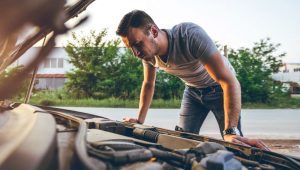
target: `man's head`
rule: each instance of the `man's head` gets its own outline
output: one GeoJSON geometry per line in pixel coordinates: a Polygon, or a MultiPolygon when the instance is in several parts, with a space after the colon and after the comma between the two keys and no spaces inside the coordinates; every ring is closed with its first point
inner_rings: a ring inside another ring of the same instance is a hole
{"type": "Polygon", "coordinates": [[[159,30],[158,28],[152,19],[148,14],[143,11],[139,10],[133,10],[125,15],[120,22],[118,28],[116,32],[116,34],[122,37],[122,40],[126,45],[129,49],[130,47],[134,54],[134,55],[142,59],[146,60],[150,60],[153,56],[158,54],[159,50],[159,47],[157,41],[156,43],[156,39],[158,35],[159,30]]]}

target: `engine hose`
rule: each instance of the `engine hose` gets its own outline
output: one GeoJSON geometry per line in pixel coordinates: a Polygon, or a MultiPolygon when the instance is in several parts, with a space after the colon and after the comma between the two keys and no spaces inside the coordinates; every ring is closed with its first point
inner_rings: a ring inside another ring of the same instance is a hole
{"type": "MultiPolygon", "coordinates": [[[[300,163],[292,158],[289,157],[282,154],[280,154],[273,152],[269,152],[267,151],[263,152],[259,149],[255,148],[251,149],[257,154],[254,156],[258,156],[261,157],[259,158],[264,160],[263,158],[265,157],[272,156],[285,160],[286,163],[285,164],[289,166],[292,169],[300,169],[300,163]],[[262,153],[260,154],[257,153],[262,153]]],[[[271,161],[270,164],[273,164],[272,163],[271,161]]],[[[273,163],[274,164],[276,164],[276,162],[273,163]]],[[[280,164],[283,166],[285,165],[280,164]]]]}
{"type": "Polygon", "coordinates": [[[99,142],[96,142],[90,143],[93,147],[97,149],[104,150],[108,147],[111,148],[116,151],[126,150],[139,149],[145,149],[145,147],[141,146],[131,142],[125,141],[103,141],[99,142]]]}
{"type": "Polygon", "coordinates": [[[146,161],[151,159],[153,156],[152,152],[150,150],[144,149],[138,149],[122,151],[116,151],[118,152],[112,151],[103,151],[95,148],[90,145],[88,145],[88,153],[91,155],[104,160],[111,162],[111,163],[120,165],[125,164],[142,161],[146,161]]]}
{"type": "Polygon", "coordinates": [[[133,136],[139,139],[145,140],[147,141],[156,143],[158,139],[159,134],[160,133],[149,130],[145,130],[140,128],[135,128],[133,131],[133,136]]]}

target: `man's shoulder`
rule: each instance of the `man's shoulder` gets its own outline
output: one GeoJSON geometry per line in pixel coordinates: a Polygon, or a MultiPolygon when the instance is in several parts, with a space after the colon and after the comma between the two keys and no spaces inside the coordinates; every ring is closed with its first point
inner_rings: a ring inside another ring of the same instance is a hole
{"type": "Polygon", "coordinates": [[[183,30],[184,30],[197,27],[201,27],[195,23],[191,22],[183,22],[181,23],[180,23],[176,25],[171,29],[176,30],[180,30],[178,29],[183,30]]]}
{"type": "Polygon", "coordinates": [[[197,31],[201,30],[202,32],[202,28],[198,25],[196,23],[190,22],[184,22],[180,23],[174,26],[171,30],[171,31],[175,37],[176,36],[185,37],[196,31],[197,31]]]}

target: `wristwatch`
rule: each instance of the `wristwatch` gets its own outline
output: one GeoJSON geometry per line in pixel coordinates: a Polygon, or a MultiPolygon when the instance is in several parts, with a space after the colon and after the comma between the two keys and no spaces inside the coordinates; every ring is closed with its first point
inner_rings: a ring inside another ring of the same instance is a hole
{"type": "Polygon", "coordinates": [[[231,127],[233,128],[229,128],[223,131],[223,135],[228,135],[226,134],[235,135],[241,136],[241,134],[238,128],[236,127],[231,127]]]}

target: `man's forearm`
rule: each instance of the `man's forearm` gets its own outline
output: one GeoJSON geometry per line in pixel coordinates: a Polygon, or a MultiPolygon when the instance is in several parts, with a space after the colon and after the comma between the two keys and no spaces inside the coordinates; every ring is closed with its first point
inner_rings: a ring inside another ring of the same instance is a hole
{"type": "Polygon", "coordinates": [[[224,129],[227,129],[233,127],[237,127],[241,110],[241,91],[239,82],[236,79],[235,83],[228,84],[226,83],[222,84],[221,83],[224,94],[224,115],[225,120],[224,125],[224,129]]]}
{"type": "Polygon", "coordinates": [[[152,101],[153,96],[154,92],[154,84],[148,83],[143,82],[142,88],[141,89],[139,105],[138,119],[139,123],[144,123],[148,110],[152,101]]]}

